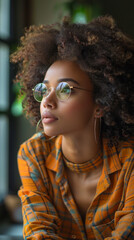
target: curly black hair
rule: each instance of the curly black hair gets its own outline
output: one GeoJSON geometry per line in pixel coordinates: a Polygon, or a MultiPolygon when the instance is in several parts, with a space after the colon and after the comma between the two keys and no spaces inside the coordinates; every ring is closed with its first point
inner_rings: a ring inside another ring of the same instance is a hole
{"type": "Polygon", "coordinates": [[[45,73],[52,63],[58,60],[66,60],[75,61],[83,70],[87,72],[94,86],[94,101],[100,105],[103,110],[102,125],[102,131],[105,137],[112,139],[124,140],[134,135],[134,40],[125,35],[117,26],[114,20],[111,16],[101,16],[86,24],[72,23],[66,16],[61,23],[50,25],[32,26],[28,29],[26,29],[25,35],[21,39],[21,43],[16,52],[12,54],[11,61],[19,64],[18,74],[16,76],[16,81],[21,83],[21,93],[26,95],[23,102],[23,106],[27,117],[30,117],[31,122],[36,125],[40,118],[40,112],[39,103],[35,101],[32,90],[36,84],[43,81],[45,73]]]}

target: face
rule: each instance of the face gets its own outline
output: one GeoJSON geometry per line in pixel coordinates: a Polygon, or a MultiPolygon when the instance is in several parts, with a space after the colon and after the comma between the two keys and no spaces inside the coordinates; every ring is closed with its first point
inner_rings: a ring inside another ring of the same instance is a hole
{"type": "Polygon", "coordinates": [[[89,78],[87,74],[82,70],[80,68],[75,62],[67,61],[57,61],[53,63],[47,71],[45,76],[44,81],[48,88],[52,88],[48,96],[43,98],[40,106],[40,110],[42,121],[43,126],[45,134],[49,136],[61,135],[72,134],[78,131],[83,131],[87,128],[93,128],[93,124],[94,116],[96,108],[96,104],[93,101],[93,87],[89,78]],[[55,89],[60,82],[67,82],[70,86],[77,87],[89,90],[90,92],[84,90],[76,89],[74,88],[69,98],[65,101],[60,101],[56,96],[55,89]]]}

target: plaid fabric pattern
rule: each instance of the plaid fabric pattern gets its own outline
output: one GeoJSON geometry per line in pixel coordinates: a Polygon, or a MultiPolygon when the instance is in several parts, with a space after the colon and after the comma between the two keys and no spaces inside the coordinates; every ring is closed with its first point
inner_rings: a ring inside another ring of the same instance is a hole
{"type": "Polygon", "coordinates": [[[90,240],[105,240],[134,239],[134,151],[134,141],[124,142],[121,143],[117,150],[115,146],[109,147],[105,138],[103,141],[103,168],[101,176],[98,183],[95,197],[86,214],[85,224],[84,225],[70,190],[62,157],[61,147],[62,137],[60,136],[50,141],[45,141],[45,135],[42,133],[38,133],[21,145],[18,154],[18,164],[20,176],[22,181],[22,185],[18,193],[21,199],[24,225],[23,231],[24,239],[32,240],[37,239],[39,240],[44,239],[56,239],[61,240],[65,239],[90,240]]]}

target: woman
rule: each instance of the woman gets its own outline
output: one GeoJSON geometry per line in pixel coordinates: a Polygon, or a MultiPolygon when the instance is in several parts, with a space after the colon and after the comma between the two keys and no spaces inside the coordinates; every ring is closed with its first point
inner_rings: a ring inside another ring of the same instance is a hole
{"type": "Polygon", "coordinates": [[[116,25],[112,17],[108,16],[99,17],[88,24],[72,24],[65,18],[62,24],[49,26],[30,27],[21,41],[21,46],[12,57],[12,61],[21,65],[16,78],[21,84],[23,94],[25,94],[24,109],[28,117],[42,130],[33,136],[21,145],[18,155],[18,163],[22,184],[19,193],[22,203],[24,226],[24,239],[77,239],[82,240],[91,239],[134,239],[134,233],[134,167],[134,155],[133,151],[134,133],[134,42],[121,32],[116,25]]]}

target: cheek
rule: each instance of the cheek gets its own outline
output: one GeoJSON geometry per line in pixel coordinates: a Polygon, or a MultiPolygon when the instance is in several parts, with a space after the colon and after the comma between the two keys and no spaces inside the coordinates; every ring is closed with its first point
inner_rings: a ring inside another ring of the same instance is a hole
{"type": "Polygon", "coordinates": [[[43,103],[42,101],[40,104],[40,115],[43,111],[44,113],[44,108],[43,103]]]}
{"type": "Polygon", "coordinates": [[[67,110],[68,113],[72,113],[76,112],[81,111],[82,107],[83,109],[83,104],[81,103],[72,103],[71,105],[70,103],[70,107],[69,105],[66,110],[67,110]]]}
{"type": "Polygon", "coordinates": [[[40,115],[42,112],[42,104],[40,102],[40,115]]]}
{"type": "Polygon", "coordinates": [[[40,104],[40,117],[42,115],[45,109],[42,101],[40,104]]]}
{"type": "Polygon", "coordinates": [[[83,117],[83,113],[84,114],[88,116],[93,112],[93,104],[90,98],[90,100],[88,99],[81,99],[80,101],[76,101],[72,102],[69,104],[68,105],[66,108],[66,113],[68,117],[68,115],[70,116],[74,116],[74,117],[76,116],[83,117]]]}

